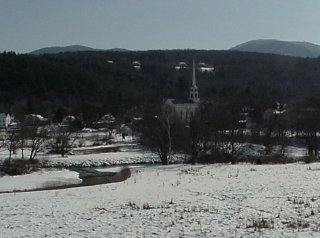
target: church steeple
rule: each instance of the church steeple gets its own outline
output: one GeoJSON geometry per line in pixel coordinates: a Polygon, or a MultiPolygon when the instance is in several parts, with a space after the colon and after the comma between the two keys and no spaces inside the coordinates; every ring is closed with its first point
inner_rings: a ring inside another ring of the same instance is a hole
{"type": "Polygon", "coordinates": [[[196,85],[195,68],[195,64],[193,59],[193,67],[192,84],[190,88],[189,99],[189,100],[195,103],[200,102],[200,99],[198,93],[198,89],[196,85]]]}

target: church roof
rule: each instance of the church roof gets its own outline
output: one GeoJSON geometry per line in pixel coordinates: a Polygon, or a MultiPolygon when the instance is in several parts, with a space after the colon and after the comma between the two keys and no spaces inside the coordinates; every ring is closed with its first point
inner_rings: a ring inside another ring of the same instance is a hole
{"type": "Polygon", "coordinates": [[[172,102],[174,104],[193,104],[194,102],[188,99],[173,99],[172,102]]]}

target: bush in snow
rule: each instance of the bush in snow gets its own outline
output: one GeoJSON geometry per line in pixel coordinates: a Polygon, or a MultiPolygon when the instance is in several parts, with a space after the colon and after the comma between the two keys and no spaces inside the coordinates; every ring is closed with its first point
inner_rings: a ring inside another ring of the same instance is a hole
{"type": "Polygon", "coordinates": [[[204,155],[199,158],[198,157],[198,162],[201,163],[230,163],[234,164],[238,162],[238,159],[234,156],[230,154],[225,153],[217,151],[215,152],[210,154],[204,155]]]}
{"type": "Polygon", "coordinates": [[[6,159],[2,165],[1,170],[7,174],[12,175],[18,175],[27,174],[37,170],[39,168],[39,164],[37,160],[28,160],[18,159],[12,160],[6,159]]]}

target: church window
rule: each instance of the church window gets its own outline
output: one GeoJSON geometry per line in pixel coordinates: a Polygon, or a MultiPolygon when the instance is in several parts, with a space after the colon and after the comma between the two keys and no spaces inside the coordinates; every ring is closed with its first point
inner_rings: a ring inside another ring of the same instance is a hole
{"type": "Polygon", "coordinates": [[[183,118],[183,112],[181,110],[180,115],[182,121],[183,118]]]}

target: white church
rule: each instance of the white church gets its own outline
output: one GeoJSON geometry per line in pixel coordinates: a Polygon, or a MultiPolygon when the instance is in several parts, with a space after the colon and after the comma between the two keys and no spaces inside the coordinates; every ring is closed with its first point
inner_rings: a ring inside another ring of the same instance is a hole
{"type": "Polygon", "coordinates": [[[174,111],[179,119],[184,122],[189,122],[191,118],[192,118],[200,104],[200,100],[198,90],[196,83],[195,70],[195,65],[193,61],[193,71],[192,84],[190,88],[189,97],[188,99],[166,99],[165,101],[165,105],[171,107],[174,111]]]}

